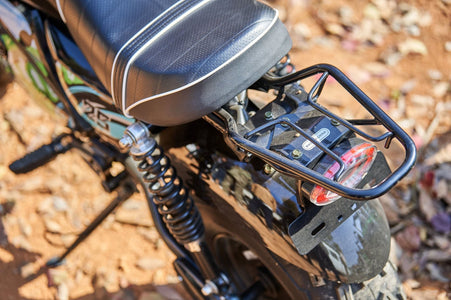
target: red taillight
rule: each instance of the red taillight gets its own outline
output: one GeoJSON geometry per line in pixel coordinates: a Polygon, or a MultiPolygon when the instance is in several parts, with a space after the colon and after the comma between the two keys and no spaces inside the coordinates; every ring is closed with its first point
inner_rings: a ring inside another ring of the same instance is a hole
{"type": "MultiPolygon", "coordinates": [[[[347,187],[353,188],[357,186],[371,167],[376,157],[377,151],[376,147],[369,143],[364,143],[355,146],[340,156],[344,163],[345,167],[343,172],[338,181],[341,184],[347,187]]],[[[315,185],[310,194],[310,201],[319,206],[330,204],[340,198],[341,196],[320,186],[315,185]]],[[[323,175],[330,179],[334,177],[340,166],[338,162],[334,162],[326,171],[323,175]]]]}

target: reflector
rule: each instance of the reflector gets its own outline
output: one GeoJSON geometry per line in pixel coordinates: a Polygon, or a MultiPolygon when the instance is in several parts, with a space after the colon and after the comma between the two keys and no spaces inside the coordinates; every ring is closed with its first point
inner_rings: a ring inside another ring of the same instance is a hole
{"type": "MultiPolygon", "coordinates": [[[[344,163],[345,167],[343,174],[338,178],[338,182],[348,187],[353,188],[359,184],[371,167],[376,157],[377,150],[375,146],[369,143],[363,143],[355,146],[340,156],[344,163]]],[[[319,206],[330,204],[341,197],[337,194],[332,192],[321,186],[315,185],[310,194],[310,201],[319,206]]],[[[338,162],[334,162],[326,171],[323,175],[330,179],[334,177],[340,166],[338,162]]]]}

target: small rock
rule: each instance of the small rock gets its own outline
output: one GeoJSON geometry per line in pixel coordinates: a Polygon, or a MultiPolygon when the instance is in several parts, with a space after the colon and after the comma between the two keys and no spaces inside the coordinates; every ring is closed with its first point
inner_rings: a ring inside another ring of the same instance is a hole
{"type": "Polygon", "coordinates": [[[48,273],[49,286],[58,286],[64,283],[66,283],[69,277],[69,276],[66,270],[60,269],[50,269],[49,268],[48,273]]]}
{"type": "Polygon", "coordinates": [[[61,233],[61,226],[56,222],[52,220],[48,219],[44,219],[44,224],[46,228],[46,230],[52,233],[61,233]]]}
{"type": "Polygon", "coordinates": [[[344,35],[346,32],[344,28],[339,24],[335,23],[327,23],[325,27],[326,32],[327,32],[330,34],[335,35],[340,37],[344,35]]]}
{"type": "Polygon", "coordinates": [[[312,33],[310,29],[306,24],[302,23],[298,23],[294,25],[293,30],[295,35],[302,38],[307,40],[311,38],[312,37],[312,33]]]}
{"type": "Polygon", "coordinates": [[[31,252],[32,248],[31,245],[25,237],[21,235],[15,237],[11,240],[11,244],[12,244],[17,248],[18,248],[31,252]]]}
{"type": "Polygon", "coordinates": [[[416,39],[412,39],[410,38],[403,42],[398,45],[398,48],[401,54],[405,56],[409,54],[414,54],[427,55],[428,53],[426,46],[422,41],[416,39]]]}
{"type": "Polygon", "coordinates": [[[32,275],[36,272],[36,266],[32,263],[28,263],[26,264],[20,268],[20,274],[22,278],[26,278],[32,275]]]}
{"type": "Polygon", "coordinates": [[[379,10],[376,6],[372,4],[368,4],[364,9],[364,13],[363,11],[365,17],[370,19],[377,20],[381,18],[381,15],[379,10]]]}
{"type": "Polygon", "coordinates": [[[430,79],[438,81],[442,79],[443,77],[442,73],[439,70],[435,69],[429,69],[428,71],[428,75],[430,79]]]}
{"type": "Polygon", "coordinates": [[[140,259],[136,262],[136,266],[141,269],[146,270],[155,270],[163,268],[166,264],[166,262],[160,259],[156,258],[145,257],[140,259]]]}
{"type": "Polygon", "coordinates": [[[29,237],[32,233],[32,228],[24,219],[20,218],[18,218],[18,224],[21,232],[27,237],[29,237]]]}
{"type": "Polygon", "coordinates": [[[420,20],[420,16],[419,12],[416,8],[412,7],[402,16],[402,25],[405,27],[407,27],[418,24],[419,20],[420,20]]]}
{"type": "Polygon", "coordinates": [[[447,82],[440,82],[436,84],[435,84],[433,88],[433,93],[436,97],[440,98],[445,96],[449,89],[449,83],[447,82]]]}
{"type": "Polygon", "coordinates": [[[379,58],[380,60],[390,66],[394,66],[401,60],[402,56],[402,54],[395,49],[393,48],[388,48],[388,49],[382,52],[379,58]]]}
{"type": "Polygon", "coordinates": [[[338,13],[340,18],[340,22],[344,25],[347,26],[351,26],[353,22],[352,22],[354,14],[354,12],[352,8],[348,6],[345,5],[340,7],[338,13]]]}
{"type": "Polygon", "coordinates": [[[76,240],[77,236],[73,234],[64,234],[60,237],[63,244],[66,248],[68,247],[76,240]]]}
{"type": "Polygon", "coordinates": [[[57,293],[56,298],[59,300],[68,300],[69,298],[69,289],[67,285],[68,284],[62,283],[57,286],[57,293]]]}
{"type": "Polygon", "coordinates": [[[451,41],[448,41],[446,42],[444,47],[447,52],[451,52],[451,41]]]}
{"type": "Polygon", "coordinates": [[[426,27],[431,25],[432,23],[432,15],[428,12],[421,14],[418,20],[418,25],[422,27],[426,27]]]}
{"type": "Polygon", "coordinates": [[[58,212],[65,212],[69,210],[69,207],[66,201],[62,198],[57,196],[53,196],[52,198],[53,208],[58,212]]]}
{"type": "Polygon", "coordinates": [[[408,27],[407,26],[407,30],[408,34],[409,34],[416,37],[420,36],[421,34],[420,28],[416,25],[412,25],[408,27]]]}

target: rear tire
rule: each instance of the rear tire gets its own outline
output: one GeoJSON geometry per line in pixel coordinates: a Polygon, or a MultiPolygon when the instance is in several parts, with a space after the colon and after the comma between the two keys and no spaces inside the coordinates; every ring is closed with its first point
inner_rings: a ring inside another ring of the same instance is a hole
{"type": "MultiPolygon", "coordinates": [[[[353,297],[349,297],[348,295],[339,293],[338,299],[343,300],[357,299],[361,300],[368,299],[388,299],[392,300],[397,299],[401,300],[406,299],[406,297],[403,291],[401,283],[398,276],[397,271],[392,262],[388,261],[382,272],[373,278],[360,284],[354,284],[342,286],[349,291],[353,297]]],[[[339,291],[344,290],[340,286],[339,291]]]]}
{"type": "Polygon", "coordinates": [[[376,276],[371,279],[361,283],[349,284],[342,284],[330,281],[325,281],[323,285],[315,287],[312,283],[308,274],[304,271],[291,265],[285,266],[284,270],[290,270],[290,277],[296,278],[299,286],[298,293],[293,294],[294,287],[288,287],[289,291],[284,289],[291,284],[287,280],[286,274],[276,272],[266,266],[278,263],[275,261],[271,261],[256,249],[250,249],[237,239],[229,234],[211,234],[209,243],[212,247],[213,252],[219,266],[227,275],[238,293],[242,292],[247,287],[254,281],[258,279],[262,280],[264,284],[267,288],[267,292],[257,299],[291,299],[315,299],[366,300],[370,299],[375,300],[402,300],[406,299],[396,269],[392,263],[388,261],[383,270],[376,276]],[[248,250],[251,250],[254,259],[245,259],[243,253],[248,250]]]}

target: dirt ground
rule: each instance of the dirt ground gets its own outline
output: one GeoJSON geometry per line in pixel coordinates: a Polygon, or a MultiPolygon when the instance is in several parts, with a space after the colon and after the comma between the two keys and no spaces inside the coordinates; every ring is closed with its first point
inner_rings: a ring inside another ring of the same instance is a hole
{"type": "MultiPolygon", "coordinates": [[[[277,8],[293,39],[292,61],[298,70],[317,63],[330,63],[341,69],[413,137],[419,151],[419,157],[415,168],[395,189],[381,199],[392,228],[394,255],[408,297],[414,299],[450,299],[451,243],[450,239],[451,203],[451,2],[447,0],[409,0],[402,2],[392,0],[336,1],[279,0],[268,2],[277,8]]],[[[171,264],[174,257],[159,237],[152,223],[143,198],[136,194],[102,224],[67,260],[65,265],[46,275],[40,267],[50,258],[63,252],[76,236],[115,196],[104,192],[96,175],[77,153],[68,152],[42,167],[25,175],[15,175],[8,168],[9,164],[26,153],[50,141],[51,137],[65,131],[62,121],[54,118],[39,107],[17,83],[11,83],[0,88],[0,287],[0,299],[159,299],[184,299],[171,264]]],[[[324,95],[322,102],[348,117],[359,113],[349,99],[331,82],[331,93],[324,95]]],[[[398,165],[403,158],[398,149],[389,155],[391,165],[398,165]]]]}

